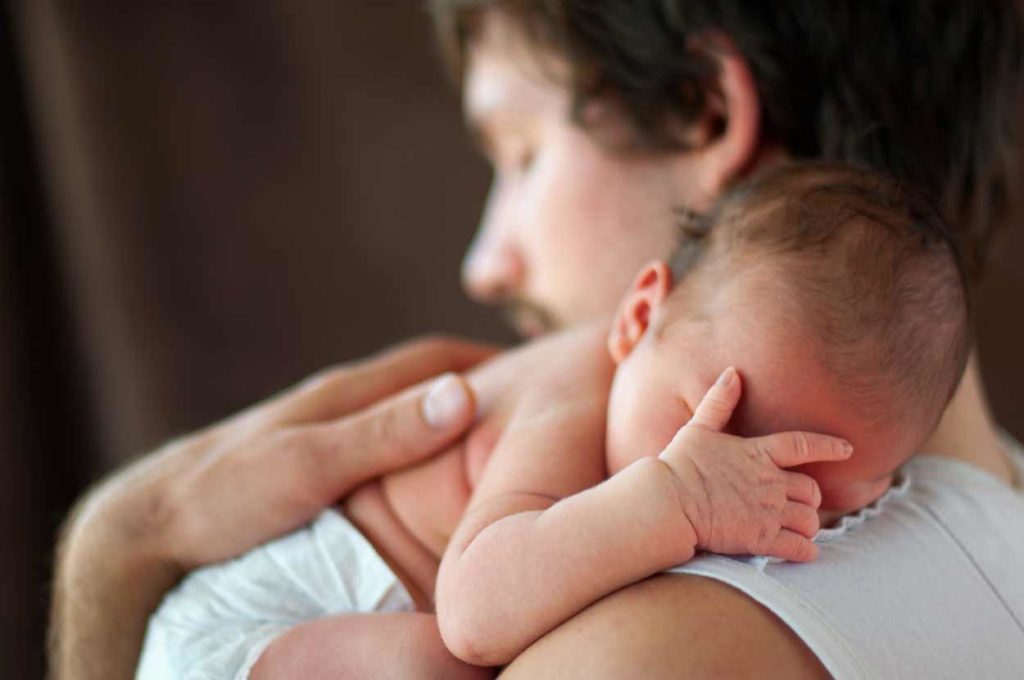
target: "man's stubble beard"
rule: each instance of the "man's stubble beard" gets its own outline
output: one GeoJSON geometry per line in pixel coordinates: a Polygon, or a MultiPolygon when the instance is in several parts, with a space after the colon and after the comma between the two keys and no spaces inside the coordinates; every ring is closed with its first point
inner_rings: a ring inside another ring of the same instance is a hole
{"type": "Polygon", "coordinates": [[[521,336],[528,339],[540,336],[557,330],[564,325],[557,320],[555,315],[539,305],[523,299],[514,299],[502,303],[502,314],[508,324],[521,336]]]}

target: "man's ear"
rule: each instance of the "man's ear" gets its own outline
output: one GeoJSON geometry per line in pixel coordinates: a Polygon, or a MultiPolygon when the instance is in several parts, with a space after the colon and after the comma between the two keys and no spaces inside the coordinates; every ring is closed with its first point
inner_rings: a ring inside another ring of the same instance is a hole
{"type": "Polygon", "coordinates": [[[618,364],[629,355],[649,328],[654,313],[666,299],[672,287],[672,275],[667,263],[660,261],[653,261],[644,266],[620,304],[608,340],[608,348],[613,360],[618,364]]]}
{"type": "Polygon", "coordinates": [[[761,142],[761,103],[756,82],[746,59],[727,35],[719,32],[712,32],[695,41],[696,47],[705,51],[717,64],[717,78],[706,94],[705,111],[687,136],[692,142],[702,164],[698,178],[705,196],[716,197],[727,187],[749,172],[757,159],[761,142]]]}

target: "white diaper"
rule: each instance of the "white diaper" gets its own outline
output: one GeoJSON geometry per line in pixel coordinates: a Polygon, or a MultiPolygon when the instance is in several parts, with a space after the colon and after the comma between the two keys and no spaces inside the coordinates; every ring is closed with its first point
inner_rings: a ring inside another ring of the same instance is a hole
{"type": "Polygon", "coordinates": [[[168,595],[150,619],[136,680],[243,680],[269,643],[276,637],[299,623],[339,613],[400,612],[416,610],[407,590],[363,535],[340,513],[328,509],[309,526],[257,548],[234,560],[195,571],[168,595]]]}

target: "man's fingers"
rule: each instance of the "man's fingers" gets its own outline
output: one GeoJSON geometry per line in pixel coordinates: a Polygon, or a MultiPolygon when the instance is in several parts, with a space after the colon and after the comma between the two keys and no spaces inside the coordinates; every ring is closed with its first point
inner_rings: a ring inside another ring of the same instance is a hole
{"type": "Polygon", "coordinates": [[[709,389],[697,407],[689,424],[706,428],[715,431],[721,431],[729,421],[741,394],[741,381],[735,368],[729,366],[709,389]]]}
{"type": "Polygon", "coordinates": [[[384,473],[413,464],[440,451],[463,434],[475,418],[475,400],[469,387],[459,375],[449,374],[405,391],[361,412],[329,423],[284,427],[227,445],[211,442],[164,457],[168,471],[161,473],[171,480],[161,492],[162,543],[173,563],[189,568],[233,557],[253,546],[298,527],[361,484],[384,473]]]}
{"type": "Polygon", "coordinates": [[[287,392],[258,407],[266,414],[265,425],[269,428],[332,420],[366,407],[405,388],[447,371],[463,372],[491,356],[497,351],[494,347],[449,338],[425,338],[402,344],[378,355],[351,365],[331,368],[309,378],[287,392]]]}
{"type": "Polygon", "coordinates": [[[783,468],[792,467],[814,462],[842,461],[848,459],[852,453],[852,446],[844,439],[820,434],[804,432],[786,432],[748,440],[768,455],[776,465],[783,468]]]}
{"type": "Polygon", "coordinates": [[[817,533],[820,527],[820,521],[817,512],[808,505],[788,501],[782,510],[781,523],[784,528],[791,530],[807,538],[813,538],[817,533]]]}
{"type": "Polygon", "coordinates": [[[475,400],[467,383],[459,375],[447,374],[426,384],[411,388],[366,410],[333,423],[305,427],[308,451],[299,455],[309,460],[310,481],[322,488],[325,499],[329,502],[362,482],[420,461],[438,452],[461,436],[475,418],[475,400]]]}
{"type": "Polygon", "coordinates": [[[818,547],[809,539],[795,532],[782,528],[769,550],[769,555],[793,562],[809,562],[815,560],[818,554],[818,547]]]}
{"type": "Polygon", "coordinates": [[[785,472],[784,475],[787,496],[790,500],[810,506],[813,508],[819,508],[821,501],[821,495],[820,488],[815,480],[809,476],[804,474],[793,472],[785,472]]]}

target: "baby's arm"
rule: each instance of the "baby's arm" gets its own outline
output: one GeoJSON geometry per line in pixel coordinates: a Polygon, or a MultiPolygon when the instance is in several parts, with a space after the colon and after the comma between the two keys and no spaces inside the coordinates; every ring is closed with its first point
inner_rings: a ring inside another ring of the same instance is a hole
{"type": "Polygon", "coordinates": [[[538,404],[526,402],[523,417],[514,419],[494,455],[471,507],[453,538],[443,560],[437,586],[437,608],[442,637],[458,658],[481,665],[504,664],[540,636],[609,592],[691,558],[698,548],[718,552],[770,554],[790,559],[812,559],[814,548],[808,539],[817,529],[816,486],[810,478],[778,468],[818,460],[838,460],[848,455],[840,440],[797,432],[746,440],[720,433],[740,396],[739,378],[732,371],[733,381],[714,385],[691,420],[660,457],[642,459],[595,487],[591,452],[581,453],[579,446],[594,442],[564,440],[564,431],[589,423],[593,415],[550,406],[548,415],[536,411],[538,404]]]}
{"type": "Polygon", "coordinates": [[[436,586],[436,610],[443,639],[456,656],[479,666],[506,664],[534,640],[609,592],[689,559],[693,549],[687,546],[685,518],[679,513],[674,486],[657,459],[642,461],[607,480],[604,446],[608,378],[599,386],[578,352],[555,369],[564,380],[541,385],[524,395],[497,445],[467,511],[451,539],[441,563],[436,586]]]}

